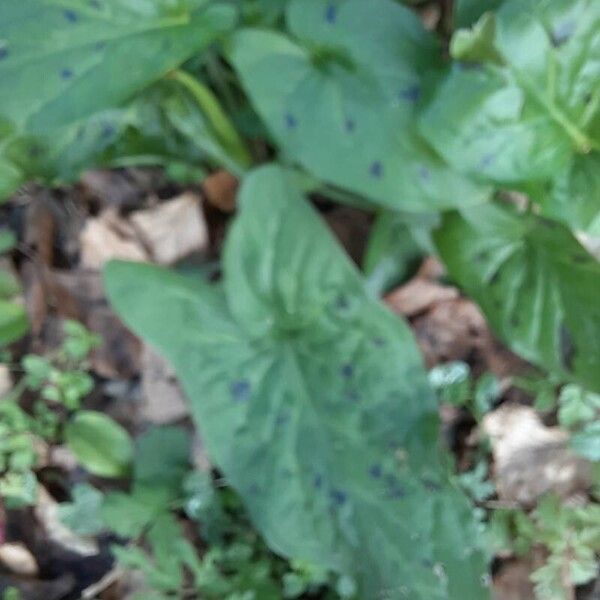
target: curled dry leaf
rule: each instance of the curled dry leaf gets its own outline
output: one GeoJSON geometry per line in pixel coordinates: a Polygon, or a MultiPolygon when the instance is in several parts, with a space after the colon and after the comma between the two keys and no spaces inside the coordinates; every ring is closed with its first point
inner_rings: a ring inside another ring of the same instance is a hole
{"type": "Polygon", "coordinates": [[[19,542],[14,543],[5,543],[0,546],[0,562],[12,572],[18,575],[31,576],[36,576],[40,570],[34,557],[24,544],[19,542]]]}
{"type": "Polygon", "coordinates": [[[209,243],[208,230],[202,210],[200,198],[194,194],[187,192],[176,198],[145,210],[137,211],[130,216],[130,222],[135,229],[140,240],[149,253],[152,260],[163,265],[171,265],[191,254],[206,251],[209,243]]]}
{"type": "Polygon", "coordinates": [[[189,412],[185,399],[177,382],[174,371],[164,359],[146,343],[143,347],[141,362],[142,401],[141,410],[141,416],[152,423],[159,424],[173,423],[187,416],[189,412]]]}
{"type": "Polygon", "coordinates": [[[88,219],[80,235],[81,256],[80,263],[83,268],[99,270],[110,260],[116,258],[141,261],[149,260],[149,255],[138,239],[135,232],[127,221],[111,210],[106,210],[99,217],[88,219]]]}
{"type": "Polygon", "coordinates": [[[486,415],[483,421],[484,432],[490,437],[494,462],[494,470],[496,485],[500,499],[507,502],[515,502],[525,507],[532,507],[544,494],[553,493],[565,499],[587,490],[591,484],[591,467],[589,463],[575,455],[568,447],[569,433],[557,427],[548,428],[543,424],[535,411],[530,407],[509,403],[486,415]]]}

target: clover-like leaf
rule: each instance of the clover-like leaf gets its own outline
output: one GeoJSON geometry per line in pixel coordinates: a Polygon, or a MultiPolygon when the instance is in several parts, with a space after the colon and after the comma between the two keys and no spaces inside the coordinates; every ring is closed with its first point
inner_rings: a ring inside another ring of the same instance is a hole
{"type": "Polygon", "coordinates": [[[558,216],[571,225],[578,224],[582,203],[586,212],[595,212],[589,223],[598,213],[598,190],[589,190],[586,198],[579,174],[592,172],[600,155],[600,4],[587,0],[504,0],[495,14],[495,38],[490,40],[490,14],[483,15],[469,36],[463,31],[456,32],[453,46],[486,30],[485,50],[469,62],[456,62],[422,114],[421,131],[438,152],[456,169],[481,181],[528,190],[549,216],[557,216],[554,205],[573,195],[578,196],[571,216],[568,204],[558,216]]]}
{"type": "Polygon", "coordinates": [[[600,294],[600,265],[564,226],[531,214],[522,214],[501,205],[485,205],[462,215],[453,212],[445,216],[441,228],[434,234],[438,249],[452,276],[481,306],[494,330],[517,353],[536,364],[596,391],[600,390],[600,305],[597,300],[600,294]]]}
{"type": "Polygon", "coordinates": [[[294,40],[281,33],[256,29],[242,30],[233,36],[228,53],[253,103],[286,157],[298,163],[324,181],[360,194],[382,205],[414,211],[422,211],[482,202],[487,192],[448,168],[417,131],[416,122],[417,112],[428,87],[426,74],[440,67],[440,49],[433,35],[425,31],[419,20],[409,9],[389,0],[345,0],[338,2],[319,0],[291,0],[287,12],[288,29],[294,40]]]}
{"type": "Polygon", "coordinates": [[[362,598],[374,598],[381,594],[427,600],[488,597],[480,578],[485,568],[476,525],[465,498],[448,480],[439,446],[436,404],[418,351],[408,327],[368,295],[356,270],[295,187],[293,177],[278,167],[266,167],[245,178],[240,199],[241,211],[228,238],[224,262],[224,284],[215,286],[147,265],[112,262],[104,275],[110,299],[127,324],[161,350],[175,367],[190,401],[192,412],[212,459],[243,498],[253,521],[274,551],[357,578],[362,598]]]}

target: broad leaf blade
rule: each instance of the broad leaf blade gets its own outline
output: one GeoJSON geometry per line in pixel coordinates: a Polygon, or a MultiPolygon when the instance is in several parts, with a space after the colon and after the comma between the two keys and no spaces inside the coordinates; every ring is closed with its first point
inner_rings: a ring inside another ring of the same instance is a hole
{"type": "Polygon", "coordinates": [[[362,597],[373,598],[388,588],[416,599],[487,598],[479,577],[486,566],[478,545],[478,534],[466,500],[449,484],[439,451],[436,407],[416,346],[406,325],[367,296],[357,272],[295,188],[291,176],[277,168],[267,167],[246,178],[241,195],[241,211],[228,240],[225,259],[225,291],[148,266],[113,262],[106,272],[109,297],[128,324],[164,352],[179,373],[210,455],[244,499],[253,520],[272,548],[284,555],[316,563],[358,579],[362,597]]]}
{"type": "Polygon", "coordinates": [[[0,36],[3,50],[0,54],[0,115],[18,128],[30,133],[48,131],[120,104],[200,50],[233,25],[235,14],[231,6],[211,4],[203,0],[183,0],[177,3],[149,0],[100,0],[92,2],[85,0],[4,0],[0,5],[0,36]]]}
{"type": "Polygon", "coordinates": [[[494,329],[513,350],[532,362],[596,391],[600,388],[600,265],[564,226],[532,215],[521,214],[500,205],[491,205],[471,210],[463,216],[453,213],[446,215],[435,237],[439,251],[452,276],[481,306],[494,329]]]}
{"type": "Polygon", "coordinates": [[[570,225],[579,225],[583,217],[589,223],[598,213],[598,194],[594,191],[582,196],[581,174],[593,170],[600,153],[600,4],[592,0],[504,0],[495,14],[496,35],[489,62],[455,63],[421,117],[421,131],[438,152],[456,169],[480,181],[522,189],[530,193],[548,216],[559,217],[570,225]],[[566,200],[571,196],[575,197],[573,208],[566,200]],[[591,218],[586,214],[595,210],[591,218]]]}
{"type": "Polygon", "coordinates": [[[448,169],[419,134],[415,125],[417,112],[427,88],[426,72],[440,68],[438,44],[409,9],[388,0],[347,0],[340,2],[293,0],[288,9],[288,29],[297,42],[282,34],[261,30],[242,30],[233,37],[229,55],[253,103],[285,155],[327,182],[361,194],[383,205],[417,211],[477,203],[485,199],[485,191],[448,169]]]}

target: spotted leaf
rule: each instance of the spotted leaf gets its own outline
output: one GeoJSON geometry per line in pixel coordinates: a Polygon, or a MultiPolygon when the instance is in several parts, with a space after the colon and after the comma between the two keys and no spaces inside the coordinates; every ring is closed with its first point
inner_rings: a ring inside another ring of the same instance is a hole
{"type": "Polygon", "coordinates": [[[277,553],[315,563],[357,579],[363,598],[375,598],[391,592],[393,597],[427,600],[488,597],[479,576],[486,570],[477,528],[466,499],[449,483],[439,445],[436,403],[428,384],[420,355],[407,325],[368,296],[358,273],[295,187],[292,177],[278,167],[265,167],[246,178],[241,193],[241,211],[228,238],[224,263],[224,285],[213,286],[147,265],[112,263],[105,274],[109,298],[126,323],[161,350],[177,370],[191,404],[193,414],[211,457],[243,497],[254,523],[277,553]]]}
{"type": "MultiPolygon", "coordinates": [[[[586,188],[581,181],[597,167],[600,155],[600,4],[594,0],[503,0],[493,15],[485,14],[470,32],[474,36],[485,23],[494,23],[495,38],[488,41],[488,59],[455,61],[420,117],[421,131],[440,154],[456,169],[482,182],[521,189],[530,193],[545,215],[559,218],[571,226],[588,226],[600,215],[598,186],[586,188]],[[571,207],[569,199],[576,196],[571,207]]],[[[455,33],[455,42],[466,35],[465,31],[455,33]]],[[[465,9],[472,3],[463,2],[465,9]]]]}
{"type": "Polygon", "coordinates": [[[416,211],[477,203],[486,197],[486,191],[449,169],[416,130],[416,115],[428,91],[428,75],[440,67],[440,49],[434,36],[424,30],[419,20],[409,9],[389,0],[346,0],[335,2],[320,0],[291,0],[287,12],[287,27],[290,35],[257,29],[245,29],[233,36],[228,54],[254,104],[285,156],[300,164],[313,174],[329,183],[363,195],[382,205],[416,211]]]}
{"type": "Polygon", "coordinates": [[[471,210],[463,215],[452,213],[446,215],[435,237],[439,251],[453,278],[480,304],[493,328],[514,351],[533,363],[559,374],[565,379],[576,381],[592,390],[600,389],[600,263],[586,251],[568,229],[557,223],[529,214],[517,214],[514,210],[498,205],[490,205],[471,210]]]}

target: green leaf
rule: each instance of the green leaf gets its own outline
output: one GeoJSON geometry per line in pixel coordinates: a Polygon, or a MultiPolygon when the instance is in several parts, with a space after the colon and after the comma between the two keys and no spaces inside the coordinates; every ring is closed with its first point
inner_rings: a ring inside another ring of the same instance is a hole
{"type": "Polygon", "coordinates": [[[469,27],[476,23],[485,12],[495,10],[504,0],[456,0],[454,3],[454,21],[457,28],[462,28],[469,27]]]}
{"type": "Polygon", "coordinates": [[[559,397],[559,402],[558,419],[561,426],[567,428],[572,428],[582,423],[594,420],[600,412],[600,395],[589,392],[576,385],[566,385],[561,391],[559,397]]]}
{"type": "Polygon", "coordinates": [[[136,488],[135,486],[131,493],[113,492],[107,494],[101,509],[101,518],[104,524],[112,531],[121,537],[138,537],[148,525],[160,515],[168,512],[170,499],[162,487],[155,489],[146,486],[136,488]]]}
{"type": "Polygon", "coordinates": [[[440,48],[433,35],[425,31],[420,21],[409,9],[389,0],[328,2],[309,0],[291,0],[287,12],[287,24],[291,36],[264,30],[248,29],[236,33],[231,41],[228,55],[253,103],[286,158],[293,160],[324,181],[360,194],[384,206],[419,211],[477,203],[485,199],[486,191],[448,169],[417,131],[416,116],[428,86],[427,73],[440,67],[440,48]]]}
{"type": "Polygon", "coordinates": [[[167,489],[172,497],[176,497],[181,491],[183,479],[190,468],[190,442],[189,435],[180,427],[153,427],[139,437],[136,444],[134,470],[134,479],[136,484],[167,489]]]}
{"type": "Polygon", "coordinates": [[[358,579],[362,597],[375,598],[383,589],[403,589],[415,599],[483,598],[488,595],[479,579],[485,568],[477,528],[466,500],[447,480],[445,462],[440,455],[436,407],[418,351],[408,327],[367,295],[357,271],[295,188],[293,176],[276,167],[266,167],[245,178],[239,201],[241,209],[228,239],[224,259],[224,285],[213,286],[148,265],[111,262],[104,277],[111,302],[129,326],[162,351],[176,369],[190,401],[193,416],[212,459],[243,498],[251,518],[272,549],[285,556],[304,560],[358,579]]]}
{"type": "Polygon", "coordinates": [[[73,180],[83,169],[95,164],[107,164],[112,159],[127,159],[128,164],[171,164],[173,155],[193,162],[197,149],[165,129],[161,106],[156,104],[158,93],[153,93],[122,109],[133,96],[200,51],[232,27],[236,18],[234,7],[200,0],[160,1],[140,0],[133,4],[126,0],[72,1],[52,0],[8,0],[0,5],[0,45],[0,80],[4,81],[0,93],[0,146],[0,198],[5,198],[27,179],[41,179],[50,183],[73,180]],[[156,115],[147,120],[149,110],[156,115]],[[135,114],[145,108],[145,114],[135,114]]]}
{"type": "Polygon", "coordinates": [[[495,47],[495,22],[494,15],[488,12],[483,14],[470,30],[462,29],[457,31],[452,38],[450,48],[450,52],[453,59],[471,62],[488,62],[501,65],[503,64],[503,59],[501,55],[495,47]]]}
{"type": "Polygon", "coordinates": [[[94,487],[88,484],[77,484],[73,489],[71,502],[62,503],[59,507],[59,517],[61,522],[76,534],[83,535],[94,535],[100,532],[103,528],[102,520],[100,516],[100,512],[104,495],[94,487]]]}
{"type": "Polygon", "coordinates": [[[487,205],[470,210],[467,214],[450,213],[445,215],[441,228],[433,235],[440,253],[453,279],[480,304],[492,327],[511,349],[528,360],[568,380],[577,382],[594,391],[600,390],[600,305],[597,300],[600,289],[600,265],[564,226],[529,214],[522,214],[502,205],[487,205]]]}
{"type": "Polygon", "coordinates": [[[435,217],[419,215],[423,217],[418,222],[406,219],[404,215],[400,215],[387,211],[381,211],[378,215],[371,230],[363,261],[363,270],[367,280],[367,286],[374,296],[380,296],[409,277],[420,259],[425,252],[424,248],[425,244],[423,238],[429,238],[430,221],[435,222],[435,217]]]}
{"type": "Polygon", "coordinates": [[[120,477],[128,474],[133,454],[133,446],[128,433],[120,425],[104,414],[92,411],[78,411],[65,427],[65,438],[68,445],[82,465],[93,474],[104,477],[120,477]]]}
{"type": "Polygon", "coordinates": [[[552,182],[551,188],[547,194],[540,194],[535,197],[540,203],[542,214],[565,223],[573,229],[586,231],[593,236],[600,237],[600,153],[595,152],[584,156],[578,155],[574,157],[572,162],[567,170],[557,176],[552,182]]]}
{"type": "MultiPolygon", "coordinates": [[[[551,182],[557,178],[564,178],[575,156],[597,155],[600,145],[600,73],[596,66],[600,57],[600,4],[586,0],[505,0],[495,14],[496,32],[494,47],[500,55],[476,65],[455,63],[421,118],[421,131],[438,152],[455,168],[481,181],[514,186],[531,186],[533,182],[551,182]],[[500,57],[505,66],[497,66],[500,57]]],[[[535,199],[544,202],[543,194],[535,199]]]]}
{"type": "Polygon", "coordinates": [[[220,35],[230,29],[236,19],[233,7],[199,0],[182,0],[175,2],[168,0],[100,0],[94,3],[83,0],[4,0],[0,6],[0,22],[2,26],[2,58],[0,62],[0,78],[3,83],[0,93],[0,116],[15,126],[17,130],[30,133],[50,131],[101,111],[119,105],[205,47],[220,35]]]}
{"type": "Polygon", "coordinates": [[[590,423],[577,433],[573,435],[570,441],[571,448],[578,454],[592,461],[600,461],[600,422],[590,423]]]}
{"type": "Polygon", "coordinates": [[[17,340],[27,333],[29,326],[27,315],[24,307],[19,304],[0,299],[0,347],[4,346],[17,340]]]}
{"type": "Polygon", "coordinates": [[[18,241],[16,236],[14,232],[10,229],[0,229],[0,254],[7,252],[14,248],[18,241]]]}

